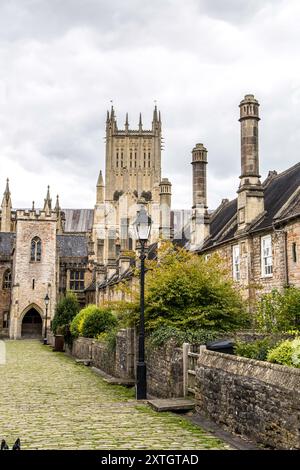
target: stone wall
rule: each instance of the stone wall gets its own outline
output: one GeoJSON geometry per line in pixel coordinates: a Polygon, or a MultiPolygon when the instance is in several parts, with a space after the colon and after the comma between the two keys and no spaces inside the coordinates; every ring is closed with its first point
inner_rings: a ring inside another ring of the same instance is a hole
{"type": "MultiPolygon", "coordinates": [[[[110,375],[121,378],[128,379],[135,379],[135,374],[137,351],[137,343],[134,329],[127,328],[119,331],[116,340],[116,346],[114,350],[108,348],[106,344],[101,342],[86,338],[79,338],[73,342],[72,355],[77,358],[92,360],[93,365],[110,375]]],[[[171,343],[157,348],[152,348],[146,347],[147,378],[148,394],[159,397],[183,397],[183,350],[171,343]]]]}
{"type": "Polygon", "coordinates": [[[95,367],[99,368],[107,374],[126,379],[130,379],[134,377],[134,330],[128,328],[119,331],[116,340],[116,348],[109,347],[106,343],[87,338],[78,338],[73,342],[72,353],[73,356],[80,359],[90,359],[95,367]]]}
{"type": "Polygon", "coordinates": [[[135,337],[135,329],[131,328],[119,330],[116,340],[115,363],[115,373],[117,377],[126,378],[135,378],[135,348],[136,344],[135,337]]]}
{"type": "Polygon", "coordinates": [[[300,449],[300,435],[299,431],[300,413],[300,370],[287,367],[206,350],[202,346],[196,369],[196,393],[197,411],[233,432],[247,437],[265,445],[280,449],[300,449]]]}
{"type": "Polygon", "coordinates": [[[183,397],[183,349],[176,347],[171,341],[164,346],[146,349],[147,371],[147,381],[148,393],[151,395],[164,398],[171,397],[183,397]]]}

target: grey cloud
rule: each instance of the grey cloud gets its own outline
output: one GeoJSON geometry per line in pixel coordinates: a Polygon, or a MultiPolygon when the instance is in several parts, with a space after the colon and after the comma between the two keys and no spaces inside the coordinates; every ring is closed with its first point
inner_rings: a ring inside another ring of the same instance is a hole
{"type": "Polygon", "coordinates": [[[189,207],[191,203],[191,150],[196,142],[202,142],[208,147],[209,205],[214,208],[222,197],[234,197],[239,183],[240,162],[238,104],[245,93],[253,92],[261,102],[260,162],[263,176],[270,169],[282,170],[299,160],[300,132],[299,110],[300,96],[300,67],[296,60],[299,35],[296,19],[299,12],[299,2],[288,0],[284,2],[284,15],[279,12],[280,0],[268,1],[259,0],[239,1],[178,0],[142,2],[138,0],[117,0],[113,2],[97,0],[0,0],[0,175],[0,192],[6,175],[15,180],[13,197],[18,205],[43,196],[47,182],[60,193],[64,207],[93,207],[95,182],[100,168],[104,168],[106,110],[113,98],[118,118],[118,125],[122,127],[128,110],[131,127],[137,127],[139,111],[143,113],[144,126],[149,128],[152,118],[153,100],[157,99],[162,113],[165,148],[163,155],[163,172],[173,183],[174,207],[189,207]]]}
{"type": "Polygon", "coordinates": [[[275,5],[276,3],[280,3],[284,0],[271,0],[267,1],[257,0],[209,0],[200,0],[198,3],[199,10],[203,13],[208,15],[231,23],[242,24],[250,20],[260,11],[269,5],[275,5]]]}

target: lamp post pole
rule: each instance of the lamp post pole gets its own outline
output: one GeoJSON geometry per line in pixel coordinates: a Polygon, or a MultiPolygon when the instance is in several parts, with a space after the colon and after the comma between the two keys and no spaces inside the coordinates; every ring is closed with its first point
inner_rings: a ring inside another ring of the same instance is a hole
{"type": "Polygon", "coordinates": [[[48,310],[49,298],[48,293],[47,293],[44,300],[45,304],[45,311],[46,309],[45,321],[44,336],[43,343],[45,345],[47,345],[47,328],[48,310]]]}
{"type": "Polygon", "coordinates": [[[140,320],[139,339],[138,358],[136,374],[136,399],[146,399],[147,397],[146,365],[145,360],[145,335],[144,312],[144,297],[145,275],[145,240],[140,240],[140,259],[141,263],[140,270],[140,320]]]}

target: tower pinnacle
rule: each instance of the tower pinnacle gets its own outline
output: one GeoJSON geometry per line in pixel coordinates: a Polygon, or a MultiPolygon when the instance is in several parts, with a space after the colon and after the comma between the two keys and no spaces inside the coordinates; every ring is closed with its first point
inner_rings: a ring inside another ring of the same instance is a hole
{"type": "Polygon", "coordinates": [[[47,192],[46,199],[44,199],[44,207],[43,209],[44,211],[49,213],[52,209],[52,200],[50,196],[50,187],[48,184],[47,188],[47,192]]]}

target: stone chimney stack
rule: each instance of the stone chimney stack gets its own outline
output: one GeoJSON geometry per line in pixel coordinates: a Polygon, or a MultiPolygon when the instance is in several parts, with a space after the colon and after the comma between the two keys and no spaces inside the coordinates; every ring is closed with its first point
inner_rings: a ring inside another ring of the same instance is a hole
{"type": "Polygon", "coordinates": [[[159,233],[161,238],[166,239],[171,239],[171,216],[170,218],[171,212],[171,186],[172,186],[170,182],[167,178],[163,178],[160,183],[159,187],[160,191],[159,196],[160,194],[160,224],[159,233]]]}
{"type": "Polygon", "coordinates": [[[249,94],[241,101],[240,106],[241,139],[241,180],[238,192],[238,231],[243,230],[257,218],[264,210],[264,194],[260,179],[259,168],[259,152],[258,135],[259,109],[259,104],[254,95],[249,94]]]}
{"type": "Polygon", "coordinates": [[[3,197],[1,208],[2,209],[1,214],[1,232],[11,232],[11,216],[12,208],[11,195],[9,187],[9,181],[7,178],[6,184],[6,188],[3,197]]]}
{"type": "Polygon", "coordinates": [[[204,240],[209,234],[209,219],[207,203],[207,181],[206,176],[207,154],[207,150],[202,143],[197,143],[192,152],[193,180],[193,197],[192,216],[191,239],[191,246],[198,247],[202,245],[204,240]]]}

